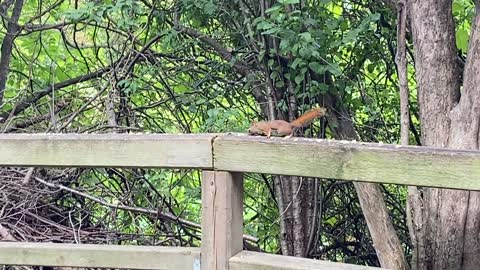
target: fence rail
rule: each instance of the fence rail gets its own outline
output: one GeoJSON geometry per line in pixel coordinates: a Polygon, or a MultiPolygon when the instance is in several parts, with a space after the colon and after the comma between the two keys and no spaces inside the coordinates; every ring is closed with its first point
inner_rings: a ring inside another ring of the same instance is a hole
{"type": "Polygon", "coordinates": [[[37,243],[0,242],[0,264],[11,265],[39,265],[59,267],[81,267],[135,269],[156,269],[165,270],[188,269],[200,270],[200,248],[170,247],[132,246],[79,244],[37,243]]]}
{"type": "Polygon", "coordinates": [[[305,259],[294,257],[269,254],[265,254],[254,252],[242,251],[230,259],[230,270],[305,270],[322,269],[351,270],[355,270],[382,269],[380,268],[339,263],[317,260],[305,259]]]}
{"type": "Polygon", "coordinates": [[[457,189],[480,190],[480,151],[453,150],[436,148],[384,144],[362,143],[357,142],[298,138],[291,139],[244,136],[221,136],[214,140],[213,146],[214,164],[214,169],[218,170],[304,176],[355,181],[385,183],[457,189]]]}
{"type": "Polygon", "coordinates": [[[215,135],[195,135],[191,134],[181,135],[147,134],[137,135],[115,134],[0,134],[0,166],[27,166],[60,167],[130,167],[197,168],[201,169],[206,168],[212,169],[212,141],[215,135]]]}
{"type": "Polygon", "coordinates": [[[230,134],[168,135],[159,134],[143,135],[109,134],[95,135],[73,134],[1,134],[0,139],[0,166],[76,167],[136,167],[159,168],[191,168],[213,170],[305,176],[354,181],[401,184],[407,185],[472,190],[480,190],[480,151],[470,151],[423,147],[300,138],[269,138],[230,134]]]}
{"type": "Polygon", "coordinates": [[[168,135],[136,135],[114,134],[102,135],[54,134],[2,134],[0,138],[0,166],[67,167],[133,167],[156,168],[191,168],[203,170],[202,179],[202,240],[201,249],[156,247],[82,245],[0,242],[0,264],[122,268],[143,269],[243,270],[272,269],[292,270],[319,269],[368,269],[365,267],[242,251],[243,172],[291,175],[358,181],[400,184],[457,189],[480,190],[480,151],[465,151],[420,147],[297,138],[269,138],[230,134],[168,135]]]}

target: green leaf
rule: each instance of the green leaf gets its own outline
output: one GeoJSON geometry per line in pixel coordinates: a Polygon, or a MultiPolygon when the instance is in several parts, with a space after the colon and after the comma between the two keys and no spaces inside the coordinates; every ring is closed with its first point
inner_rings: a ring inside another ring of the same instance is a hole
{"type": "Polygon", "coordinates": [[[312,18],[308,18],[304,20],[304,22],[305,26],[309,27],[310,26],[314,26],[318,24],[318,21],[312,18]]]}
{"type": "Polygon", "coordinates": [[[271,34],[280,32],[281,28],[279,27],[272,27],[272,28],[266,31],[265,31],[261,33],[265,35],[269,35],[271,34]]]}
{"type": "Polygon", "coordinates": [[[301,57],[307,60],[312,56],[313,51],[311,47],[304,47],[299,50],[299,53],[301,57]]]}
{"type": "Polygon", "coordinates": [[[303,59],[302,59],[298,57],[299,58],[295,58],[295,60],[293,62],[291,66],[294,70],[295,69],[303,63],[304,65],[304,63],[303,59]]]}
{"type": "Polygon", "coordinates": [[[73,9],[65,11],[65,17],[73,21],[78,21],[85,17],[86,17],[86,13],[84,10],[78,9],[73,9]]]}
{"type": "Polygon", "coordinates": [[[258,26],[256,26],[258,30],[266,30],[271,29],[274,25],[271,23],[265,20],[264,21],[260,21],[257,25],[258,26]]]}
{"type": "Polygon", "coordinates": [[[323,83],[319,83],[318,86],[318,87],[320,91],[320,93],[324,94],[325,93],[328,91],[329,87],[328,85],[323,83]]]}
{"type": "Polygon", "coordinates": [[[332,63],[327,66],[328,71],[333,74],[333,75],[338,76],[342,74],[342,72],[339,66],[337,65],[339,64],[332,63]]]}
{"type": "Polygon", "coordinates": [[[288,51],[288,50],[290,46],[290,41],[287,39],[282,39],[280,42],[279,49],[283,52],[288,51]]]}
{"type": "Polygon", "coordinates": [[[328,21],[327,19],[326,25],[329,30],[333,30],[337,29],[339,25],[339,21],[334,19],[329,19],[328,21]]]}
{"type": "Polygon", "coordinates": [[[321,63],[316,62],[313,62],[309,63],[309,68],[313,70],[316,73],[320,75],[323,75],[327,69],[325,66],[320,64],[321,63]]]}
{"type": "Polygon", "coordinates": [[[201,98],[194,103],[197,105],[202,105],[206,103],[208,101],[204,98],[201,98]]]}
{"type": "Polygon", "coordinates": [[[373,64],[368,64],[367,67],[367,69],[369,73],[373,73],[375,69],[375,65],[373,64]]]}
{"type": "Polygon", "coordinates": [[[300,74],[296,76],[295,79],[294,78],[296,84],[298,85],[302,83],[304,79],[304,75],[302,74],[300,74]]]}
{"type": "Polygon", "coordinates": [[[357,38],[359,33],[360,33],[360,29],[354,29],[350,31],[349,31],[342,40],[343,43],[346,44],[351,42],[355,42],[357,38]]]}
{"type": "Polygon", "coordinates": [[[286,5],[291,4],[297,4],[301,1],[297,0],[279,0],[279,3],[286,5]]]}
{"type": "Polygon", "coordinates": [[[381,15],[379,14],[381,13],[372,13],[374,14],[370,14],[370,20],[373,21],[377,21],[379,20],[381,15]]]}
{"type": "Polygon", "coordinates": [[[459,29],[456,33],[456,47],[462,51],[462,53],[467,53],[468,49],[469,38],[469,34],[468,31],[462,28],[463,29],[459,29]]]}
{"type": "Polygon", "coordinates": [[[271,67],[269,68],[273,67],[274,63],[275,63],[273,59],[269,59],[267,63],[268,67],[271,67]]]}
{"type": "Polygon", "coordinates": [[[313,39],[311,33],[307,32],[302,32],[304,33],[300,33],[299,36],[301,40],[305,42],[309,42],[313,41],[313,39]]]}
{"type": "Polygon", "coordinates": [[[281,10],[283,7],[279,5],[274,5],[274,6],[266,10],[265,9],[265,13],[273,13],[281,10]]]}
{"type": "Polygon", "coordinates": [[[12,98],[16,96],[16,93],[14,89],[12,88],[6,88],[4,92],[4,97],[7,98],[12,98]]]}
{"type": "Polygon", "coordinates": [[[183,85],[178,85],[174,87],[175,92],[181,94],[187,92],[189,88],[187,86],[183,85]]]}

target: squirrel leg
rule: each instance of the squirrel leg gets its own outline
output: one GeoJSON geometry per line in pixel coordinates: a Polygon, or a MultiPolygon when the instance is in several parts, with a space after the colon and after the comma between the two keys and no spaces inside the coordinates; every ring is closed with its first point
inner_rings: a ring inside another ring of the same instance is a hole
{"type": "Polygon", "coordinates": [[[291,138],[292,137],[294,133],[293,128],[292,130],[286,137],[285,135],[285,139],[291,138]]]}
{"type": "Polygon", "coordinates": [[[267,134],[267,138],[270,138],[271,136],[271,131],[273,130],[269,129],[268,128],[267,134]]]}

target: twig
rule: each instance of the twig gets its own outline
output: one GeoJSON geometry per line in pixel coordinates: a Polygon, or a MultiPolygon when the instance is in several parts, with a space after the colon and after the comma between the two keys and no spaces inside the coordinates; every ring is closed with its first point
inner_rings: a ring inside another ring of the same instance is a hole
{"type": "MultiPolygon", "coordinates": [[[[33,179],[40,183],[52,188],[55,188],[69,192],[83,197],[98,203],[104,206],[112,208],[142,213],[154,216],[158,215],[163,218],[173,221],[178,222],[186,226],[194,228],[201,229],[201,225],[197,223],[186,220],[178,217],[172,214],[166,213],[161,213],[157,210],[152,210],[138,207],[134,207],[121,204],[116,205],[105,201],[101,199],[88,194],[82,192],[59,184],[48,182],[42,179],[37,177],[33,177],[33,179]]],[[[258,238],[248,235],[243,235],[243,239],[254,242],[258,242],[258,238]]],[[[23,174],[20,170],[15,172],[23,174]]]]}
{"type": "Polygon", "coordinates": [[[22,181],[22,185],[27,185],[30,181],[32,177],[32,175],[35,169],[35,167],[30,167],[32,168],[29,168],[22,181]]]}
{"type": "MultiPolygon", "coordinates": [[[[400,128],[400,137],[401,145],[409,145],[409,129],[410,125],[409,110],[409,98],[408,79],[406,53],[406,30],[407,10],[406,0],[399,0],[397,4],[397,51],[395,61],[397,65],[400,91],[400,111],[401,115],[400,119],[401,123],[400,128]]],[[[418,189],[412,186],[408,186],[407,211],[406,215],[407,219],[407,225],[412,242],[416,246],[418,242],[414,221],[415,218],[412,211],[412,202],[419,201],[420,198],[418,189]]],[[[417,250],[413,250],[413,262],[418,256],[417,250]]]]}

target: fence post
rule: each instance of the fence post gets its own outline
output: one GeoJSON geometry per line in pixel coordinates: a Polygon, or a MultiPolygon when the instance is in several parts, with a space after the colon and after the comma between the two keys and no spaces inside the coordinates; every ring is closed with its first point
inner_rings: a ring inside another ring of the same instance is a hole
{"type": "Polygon", "coordinates": [[[243,249],[243,174],[220,171],[203,171],[202,176],[202,214],[201,269],[204,270],[228,270],[228,265],[229,259],[243,249]]]}

